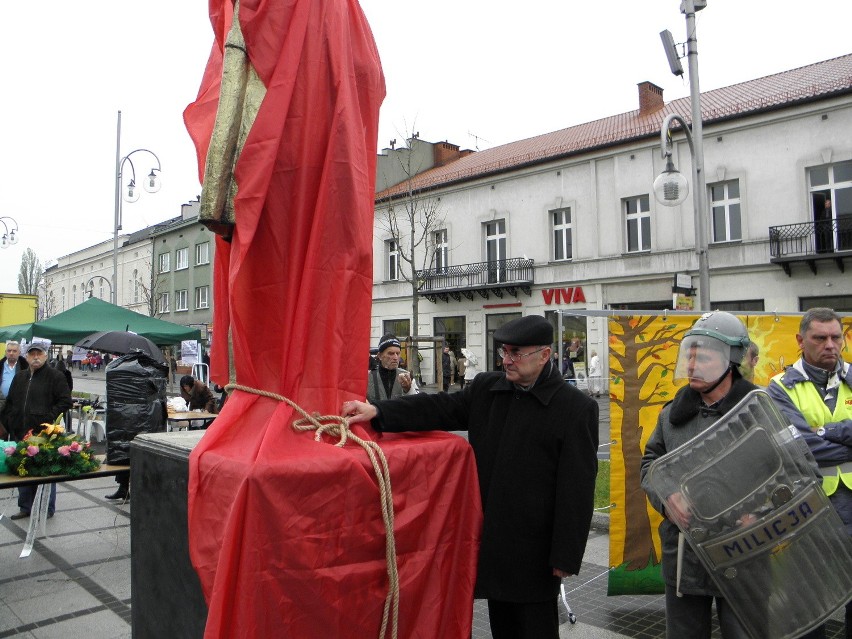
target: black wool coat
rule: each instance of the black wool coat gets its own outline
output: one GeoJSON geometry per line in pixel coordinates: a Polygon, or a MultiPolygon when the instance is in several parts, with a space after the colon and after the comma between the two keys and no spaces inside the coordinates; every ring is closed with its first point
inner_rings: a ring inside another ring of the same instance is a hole
{"type": "Polygon", "coordinates": [[[535,385],[527,392],[514,387],[501,372],[481,373],[459,393],[421,394],[378,402],[379,416],[372,423],[380,431],[467,430],[477,465],[484,518],[479,558],[476,597],[521,603],[545,601],[558,594],[560,579],[552,574],[554,567],[575,575],[579,572],[591,523],[597,467],[598,427],[598,404],[571,385],[565,383],[555,366],[547,364],[535,385]]]}
{"type": "Polygon", "coordinates": [[[18,372],[12,382],[7,400],[0,414],[0,421],[16,442],[20,441],[29,429],[36,431],[41,423],[53,423],[58,416],[71,408],[73,401],[64,374],[46,364],[31,373],[29,369],[18,372]]]}

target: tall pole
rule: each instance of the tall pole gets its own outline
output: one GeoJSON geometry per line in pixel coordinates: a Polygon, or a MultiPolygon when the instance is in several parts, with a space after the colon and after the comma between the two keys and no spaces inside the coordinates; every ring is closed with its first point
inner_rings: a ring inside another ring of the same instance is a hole
{"type": "Polygon", "coordinates": [[[118,235],[120,227],[121,203],[121,160],[120,151],[121,129],[121,113],[120,109],[117,113],[116,161],[115,180],[114,226],[113,251],[113,268],[112,279],[111,302],[117,305],[118,303],[117,293],[118,267],[118,235]]]}
{"type": "MultiPolygon", "coordinates": [[[[696,0],[682,0],[681,11],[686,17],[688,68],[690,84],[690,93],[692,113],[692,131],[694,147],[693,167],[694,189],[693,193],[696,252],[698,257],[699,275],[699,286],[698,295],[700,311],[710,311],[710,285],[707,234],[708,230],[708,214],[706,202],[707,196],[704,169],[703,138],[698,67],[698,51],[695,19],[696,7],[696,0]]],[[[705,8],[706,2],[699,1],[699,9],[705,8]]]]}

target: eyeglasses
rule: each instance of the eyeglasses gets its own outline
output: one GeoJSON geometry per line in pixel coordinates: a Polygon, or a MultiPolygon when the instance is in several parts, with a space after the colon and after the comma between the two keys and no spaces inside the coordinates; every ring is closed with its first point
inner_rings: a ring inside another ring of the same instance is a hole
{"type": "Polygon", "coordinates": [[[524,358],[539,352],[543,350],[548,347],[543,347],[533,351],[525,353],[512,353],[501,347],[496,350],[501,359],[505,359],[507,356],[513,363],[517,363],[520,360],[524,358]]]}

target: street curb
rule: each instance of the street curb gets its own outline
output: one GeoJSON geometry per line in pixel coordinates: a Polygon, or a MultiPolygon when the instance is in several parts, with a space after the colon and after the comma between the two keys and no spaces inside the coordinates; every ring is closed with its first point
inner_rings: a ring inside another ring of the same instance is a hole
{"type": "Polygon", "coordinates": [[[598,512],[593,512],[591,526],[592,529],[604,532],[609,532],[610,524],[610,516],[608,513],[598,512]]]}

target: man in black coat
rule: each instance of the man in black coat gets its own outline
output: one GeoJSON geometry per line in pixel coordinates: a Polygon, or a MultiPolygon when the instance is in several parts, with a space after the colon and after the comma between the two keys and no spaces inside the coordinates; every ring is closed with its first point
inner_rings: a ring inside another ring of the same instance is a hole
{"type": "MultiPolygon", "coordinates": [[[[20,371],[13,380],[5,404],[0,412],[0,423],[16,442],[22,440],[29,430],[37,432],[41,423],[53,423],[57,417],[72,406],[71,393],[64,375],[54,368],[47,365],[49,345],[45,342],[37,340],[28,345],[26,355],[28,369],[20,371]]],[[[11,516],[11,520],[29,517],[36,491],[36,486],[21,486],[19,490],[19,512],[11,516]]],[[[52,517],[55,510],[56,486],[53,482],[51,489],[47,516],[52,517]]]]}
{"type": "Polygon", "coordinates": [[[579,573],[591,522],[597,466],[598,428],[598,404],[564,380],[551,358],[553,327],[542,316],[527,316],[508,323],[494,333],[495,340],[501,342],[502,372],[481,373],[459,393],[419,394],[370,404],[352,401],[343,403],[342,414],[352,423],[370,421],[377,431],[467,430],[477,463],[484,517],[475,596],[488,599],[491,632],[495,639],[558,639],[557,597],[561,578],[579,573]]]}

